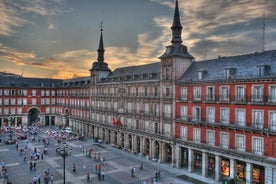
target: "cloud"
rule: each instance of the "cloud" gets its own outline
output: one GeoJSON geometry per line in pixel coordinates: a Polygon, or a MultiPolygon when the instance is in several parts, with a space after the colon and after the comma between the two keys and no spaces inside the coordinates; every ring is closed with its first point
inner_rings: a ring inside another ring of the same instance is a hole
{"type": "MultiPolygon", "coordinates": [[[[33,18],[33,22],[30,18],[26,18],[29,17],[27,16],[32,14],[32,18],[34,14],[35,15],[42,16],[46,16],[61,15],[61,14],[70,12],[73,10],[66,10],[62,9],[60,5],[65,1],[63,0],[51,0],[47,1],[43,0],[21,1],[15,1],[17,0],[12,1],[8,0],[3,0],[1,1],[0,2],[0,35],[6,36],[10,36],[16,32],[17,28],[21,27],[27,24],[35,24],[36,19],[35,21],[33,18]]],[[[50,23],[49,22],[48,29],[54,29],[54,24],[50,23]]]]}

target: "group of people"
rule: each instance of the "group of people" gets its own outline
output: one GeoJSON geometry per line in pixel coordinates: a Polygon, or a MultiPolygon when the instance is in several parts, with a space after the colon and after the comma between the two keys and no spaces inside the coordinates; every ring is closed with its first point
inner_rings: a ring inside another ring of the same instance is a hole
{"type": "Polygon", "coordinates": [[[1,165],[1,174],[4,178],[4,182],[8,183],[6,184],[11,184],[10,180],[9,182],[7,167],[6,166],[5,160],[2,160],[1,165]]]}

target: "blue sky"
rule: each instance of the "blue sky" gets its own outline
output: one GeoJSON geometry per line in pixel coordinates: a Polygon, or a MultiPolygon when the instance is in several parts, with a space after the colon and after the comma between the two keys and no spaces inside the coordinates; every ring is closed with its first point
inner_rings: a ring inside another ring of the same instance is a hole
{"type": "MultiPolygon", "coordinates": [[[[0,70],[18,74],[22,74],[26,77],[61,78],[70,78],[74,76],[89,76],[89,69],[97,57],[97,50],[99,42],[101,21],[103,24],[104,32],[105,61],[113,71],[117,67],[138,65],[160,61],[158,58],[164,51],[165,46],[170,44],[171,36],[171,27],[173,19],[175,0],[0,0],[0,70]]],[[[179,0],[180,17],[183,28],[182,36],[183,42],[197,61],[216,58],[218,55],[227,56],[245,54],[263,50],[263,17],[265,13],[265,50],[276,50],[276,0],[179,0]]]]}

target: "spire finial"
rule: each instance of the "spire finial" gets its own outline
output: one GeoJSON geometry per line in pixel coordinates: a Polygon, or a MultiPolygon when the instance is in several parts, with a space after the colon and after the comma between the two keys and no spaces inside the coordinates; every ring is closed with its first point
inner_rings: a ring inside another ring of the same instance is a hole
{"type": "Polygon", "coordinates": [[[100,30],[102,33],[103,29],[103,20],[100,25],[100,30]]]}

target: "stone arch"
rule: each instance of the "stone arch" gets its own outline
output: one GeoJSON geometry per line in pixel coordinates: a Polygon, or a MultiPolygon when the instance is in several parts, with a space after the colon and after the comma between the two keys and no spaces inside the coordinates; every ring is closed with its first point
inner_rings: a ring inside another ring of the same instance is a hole
{"type": "Polygon", "coordinates": [[[136,148],[135,149],[137,153],[140,153],[141,151],[141,139],[138,135],[136,138],[136,148]]]}
{"type": "Polygon", "coordinates": [[[133,147],[132,142],[132,135],[130,134],[128,134],[128,139],[127,137],[128,142],[128,146],[129,150],[132,150],[133,147]]]}
{"type": "Polygon", "coordinates": [[[39,108],[35,107],[31,108],[28,110],[28,125],[34,125],[32,124],[40,123],[40,112],[41,112],[39,108]]]}
{"type": "Polygon", "coordinates": [[[160,143],[159,142],[155,140],[153,143],[152,151],[153,151],[152,157],[155,159],[159,160],[160,145],[160,143]]]}
{"type": "Polygon", "coordinates": [[[163,162],[170,163],[172,162],[172,146],[171,148],[170,144],[166,143],[163,145],[162,153],[162,157],[163,155],[162,160],[163,162]]]}
{"type": "Polygon", "coordinates": [[[150,152],[150,140],[147,138],[145,138],[144,142],[143,153],[145,156],[149,156],[150,152]]]}

